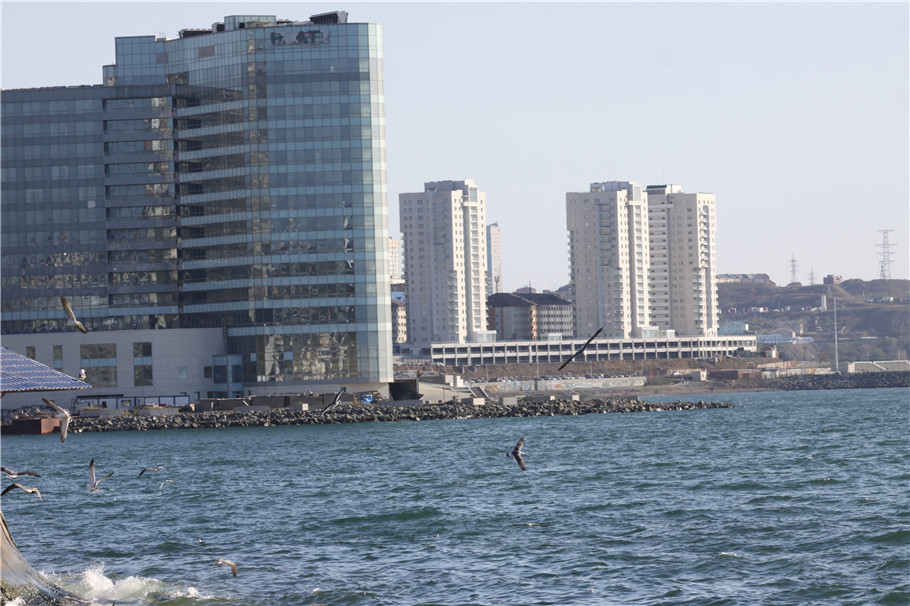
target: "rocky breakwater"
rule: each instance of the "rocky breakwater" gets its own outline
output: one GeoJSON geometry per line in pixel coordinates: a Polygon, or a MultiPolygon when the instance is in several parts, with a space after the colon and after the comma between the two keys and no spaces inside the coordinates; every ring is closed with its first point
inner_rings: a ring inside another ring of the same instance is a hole
{"type": "Polygon", "coordinates": [[[771,389],[784,391],[797,390],[861,389],[876,388],[910,387],[910,372],[866,372],[868,373],[809,375],[783,377],[765,380],[765,385],[771,389]]]}
{"type": "Polygon", "coordinates": [[[213,428],[264,426],[411,421],[450,419],[519,417],[670,411],[715,408],[733,408],[730,404],[704,401],[651,403],[632,398],[617,399],[594,399],[583,401],[552,400],[541,402],[522,402],[512,405],[490,403],[479,405],[454,403],[396,406],[391,404],[340,407],[325,414],[320,411],[305,411],[277,408],[266,411],[230,411],[188,412],[166,417],[141,416],[131,415],[104,419],[73,417],[68,430],[73,433],[86,432],[213,428]]]}

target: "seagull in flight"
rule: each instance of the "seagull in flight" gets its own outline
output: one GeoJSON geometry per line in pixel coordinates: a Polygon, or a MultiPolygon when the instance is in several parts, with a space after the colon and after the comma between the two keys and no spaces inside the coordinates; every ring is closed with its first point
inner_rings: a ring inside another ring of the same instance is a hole
{"type": "Polygon", "coordinates": [[[49,406],[56,410],[59,414],[57,415],[61,420],[60,432],[61,442],[64,443],[67,436],[68,428],[71,418],[71,416],[67,410],[57,405],[52,401],[45,398],[41,399],[49,406]]]}
{"type": "Polygon", "coordinates": [[[166,480],[159,485],[159,490],[161,490],[165,484],[166,485],[168,483],[174,483],[174,480],[169,479],[167,480],[166,480]]]}
{"type": "Polygon", "coordinates": [[[101,478],[96,480],[94,463],[94,459],[91,459],[89,469],[89,482],[87,485],[87,489],[90,494],[98,490],[99,490],[98,485],[102,481],[112,476],[115,472],[112,472],[101,478]]]}
{"type": "Polygon", "coordinates": [[[66,325],[69,326],[73,326],[85,335],[88,331],[79,320],[77,320],[74,313],[65,296],[61,296],[61,301],[65,312],[68,317],[66,325]]]}
{"type": "Polygon", "coordinates": [[[17,472],[9,469],[5,467],[0,467],[0,472],[6,474],[8,479],[14,480],[22,476],[41,477],[39,474],[29,471],[25,471],[17,472]]]}
{"type": "Polygon", "coordinates": [[[17,483],[13,483],[5,489],[0,494],[2,496],[9,492],[13,489],[19,489],[24,491],[30,494],[37,494],[37,495],[43,504],[43,498],[40,492],[37,488],[33,487],[28,487],[17,483]]]}
{"type": "Polygon", "coordinates": [[[161,466],[157,467],[147,467],[142,470],[138,475],[138,477],[140,477],[147,471],[154,472],[156,473],[162,470],[168,470],[164,467],[161,466]]]}
{"type": "Polygon", "coordinates": [[[511,457],[514,458],[522,471],[526,470],[526,467],[522,457],[522,450],[524,443],[524,437],[520,438],[511,452],[507,452],[507,457],[511,457]]]}
{"type": "Polygon", "coordinates": [[[584,345],[580,348],[567,360],[557,369],[560,371],[567,365],[577,356],[583,352],[591,342],[603,329],[603,327],[601,327],[586,341],[584,345]]]}
{"type": "Polygon", "coordinates": [[[332,403],[322,410],[321,414],[324,415],[328,411],[333,409],[339,405],[340,401],[341,394],[346,392],[346,387],[341,387],[339,391],[336,395],[332,403]]]}
{"type": "Polygon", "coordinates": [[[214,565],[225,566],[230,566],[231,570],[234,577],[237,577],[237,565],[233,562],[222,558],[218,558],[214,563],[214,565]]]}

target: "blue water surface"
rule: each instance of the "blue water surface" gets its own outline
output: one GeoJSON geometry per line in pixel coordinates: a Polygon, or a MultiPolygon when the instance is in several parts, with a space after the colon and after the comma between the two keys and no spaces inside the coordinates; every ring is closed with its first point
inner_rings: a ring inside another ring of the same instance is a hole
{"type": "Polygon", "coordinates": [[[66,588],[99,604],[271,605],[640,604],[756,605],[910,603],[910,467],[908,463],[908,389],[724,394],[709,397],[738,405],[731,409],[523,418],[71,434],[63,445],[57,435],[2,437],[3,466],[37,471],[43,477],[18,480],[40,488],[45,500],[15,490],[2,498],[3,511],[20,550],[35,568],[66,588]],[[97,493],[87,493],[88,463],[94,457],[98,475],[114,472],[97,493]],[[526,472],[504,455],[524,436],[526,472]],[[220,557],[238,563],[238,577],[212,563],[220,557]],[[161,465],[168,469],[138,476],[143,467],[161,465]]]}

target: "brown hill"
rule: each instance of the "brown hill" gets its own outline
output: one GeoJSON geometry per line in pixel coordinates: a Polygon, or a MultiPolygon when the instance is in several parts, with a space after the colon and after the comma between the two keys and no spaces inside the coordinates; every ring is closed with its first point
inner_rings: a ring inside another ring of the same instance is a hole
{"type": "Polygon", "coordinates": [[[780,347],[783,358],[807,360],[833,360],[836,354],[840,361],[907,358],[910,351],[910,304],[908,300],[909,280],[850,280],[836,286],[819,285],[779,287],[768,284],[740,283],[719,284],[718,295],[722,323],[737,320],[749,323],[749,331],[757,334],[792,333],[796,336],[811,337],[813,344],[780,347]],[[838,353],[834,353],[834,303],[837,307],[838,353]],[[767,308],[767,311],[749,311],[754,308],[767,308]],[[824,294],[826,310],[821,307],[824,294]]]}
{"type": "Polygon", "coordinates": [[[826,295],[830,307],[832,298],[842,303],[859,305],[889,297],[897,301],[907,301],[910,290],[910,280],[849,280],[835,286],[819,285],[779,287],[773,284],[753,283],[721,283],[718,287],[718,302],[721,310],[757,307],[767,307],[771,309],[783,309],[787,307],[819,307],[821,295],[826,295]]]}

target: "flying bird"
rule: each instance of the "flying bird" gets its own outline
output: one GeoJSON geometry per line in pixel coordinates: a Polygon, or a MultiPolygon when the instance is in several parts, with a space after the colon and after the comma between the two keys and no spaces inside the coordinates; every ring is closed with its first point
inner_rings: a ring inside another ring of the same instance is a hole
{"type": "Polygon", "coordinates": [[[65,296],[61,296],[62,304],[65,312],[68,317],[66,324],[68,326],[73,326],[85,335],[88,331],[79,320],[77,320],[74,313],[65,296]]]}
{"type": "Polygon", "coordinates": [[[577,356],[583,352],[591,342],[603,329],[603,327],[601,327],[586,341],[584,345],[580,348],[567,360],[557,369],[560,371],[567,365],[577,356]]]}
{"type": "Polygon", "coordinates": [[[332,403],[322,410],[321,414],[324,415],[328,411],[333,409],[339,405],[340,401],[341,394],[346,392],[346,387],[341,387],[339,391],[336,395],[332,403]]]}
{"type": "Polygon", "coordinates": [[[22,476],[41,477],[39,474],[29,471],[25,471],[17,472],[9,469],[5,467],[0,467],[0,472],[6,474],[8,478],[14,480],[22,476]]]}
{"type": "Polygon", "coordinates": [[[61,420],[60,432],[61,442],[65,442],[66,437],[71,416],[67,410],[57,405],[52,401],[45,398],[41,399],[49,406],[56,410],[59,414],[57,415],[61,420]]]}
{"type": "Polygon", "coordinates": [[[101,478],[96,480],[94,463],[94,459],[91,459],[89,469],[89,482],[87,485],[87,489],[90,494],[98,490],[99,490],[98,485],[102,481],[112,476],[115,472],[112,472],[101,478]]]}
{"type": "Polygon", "coordinates": [[[0,494],[1,497],[10,491],[15,488],[22,490],[30,494],[37,494],[37,495],[43,504],[43,498],[40,492],[37,488],[33,487],[28,487],[17,483],[13,483],[5,489],[0,494]]]}
{"type": "Polygon", "coordinates": [[[234,577],[237,577],[237,566],[235,562],[229,561],[225,559],[219,558],[214,563],[214,565],[225,566],[230,566],[231,570],[234,577]]]}
{"type": "Polygon", "coordinates": [[[140,477],[147,471],[155,472],[156,473],[162,470],[168,470],[164,467],[161,466],[157,467],[147,467],[142,470],[138,475],[138,477],[140,477]]]}
{"type": "Polygon", "coordinates": [[[522,457],[522,450],[524,443],[524,437],[520,438],[511,452],[507,452],[507,457],[511,457],[515,459],[521,470],[526,470],[526,467],[522,457]]]}
{"type": "Polygon", "coordinates": [[[166,480],[159,485],[159,490],[161,490],[165,484],[170,483],[174,483],[174,481],[170,479],[166,480]]]}

